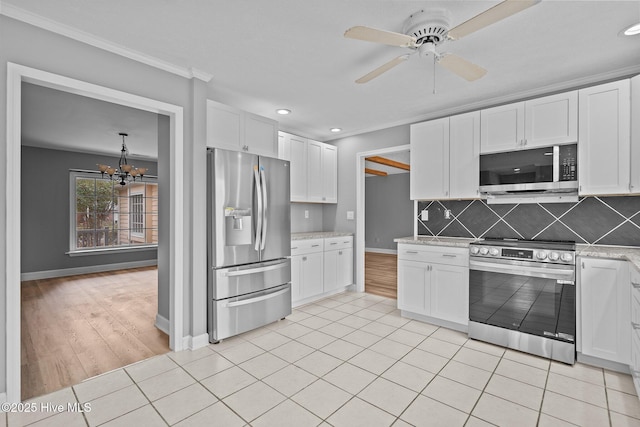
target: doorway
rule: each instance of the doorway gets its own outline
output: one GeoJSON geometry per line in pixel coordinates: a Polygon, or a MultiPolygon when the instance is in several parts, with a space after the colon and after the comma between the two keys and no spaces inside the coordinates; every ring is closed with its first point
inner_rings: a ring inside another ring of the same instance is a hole
{"type": "Polygon", "coordinates": [[[169,344],[172,349],[178,351],[183,349],[183,264],[179,260],[183,259],[184,244],[183,215],[184,197],[182,185],[183,167],[183,108],[178,106],[100,86],[8,62],[7,73],[7,137],[6,182],[7,207],[6,218],[7,227],[6,252],[6,344],[7,401],[20,402],[21,390],[21,303],[20,275],[21,257],[20,253],[21,243],[21,133],[22,83],[26,82],[147,111],[169,116],[170,140],[168,154],[163,160],[172,174],[172,180],[165,183],[165,196],[169,201],[167,235],[166,256],[159,261],[165,263],[168,272],[169,302],[169,344]]]}
{"type": "Polygon", "coordinates": [[[413,229],[411,217],[406,218],[396,209],[400,204],[413,206],[409,199],[408,189],[409,145],[403,145],[379,150],[357,153],[357,174],[356,275],[357,290],[372,293],[390,298],[397,298],[397,254],[394,238],[410,235],[413,229]]]}

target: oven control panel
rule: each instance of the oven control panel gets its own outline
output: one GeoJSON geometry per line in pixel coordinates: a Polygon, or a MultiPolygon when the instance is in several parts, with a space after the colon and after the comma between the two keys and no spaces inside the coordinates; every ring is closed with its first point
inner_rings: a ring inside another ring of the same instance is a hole
{"type": "Polygon", "coordinates": [[[470,255],[474,257],[493,258],[500,259],[524,260],[545,263],[568,264],[575,264],[575,253],[572,251],[563,251],[561,250],[555,251],[551,249],[527,249],[508,247],[477,245],[470,245],[470,255]]]}

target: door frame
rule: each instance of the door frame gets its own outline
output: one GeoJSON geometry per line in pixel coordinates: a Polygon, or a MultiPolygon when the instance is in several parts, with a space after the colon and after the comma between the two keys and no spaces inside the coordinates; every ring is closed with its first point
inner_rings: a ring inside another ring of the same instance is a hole
{"type": "Polygon", "coordinates": [[[364,264],[365,242],[365,173],[364,173],[366,157],[382,155],[402,151],[410,150],[410,144],[403,145],[363,152],[356,153],[356,240],[355,244],[356,250],[356,292],[364,292],[365,288],[365,268],[364,264]]]}
{"type": "Polygon", "coordinates": [[[20,293],[21,253],[21,125],[22,83],[26,82],[112,103],[169,116],[170,120],[170,160],[171,181],[169,191],[170,205],[169,234],[170,292],[169,346],[173,351],[183,350],[183,286],[184,268],[183,264],[184,244],[184,206],[183,171],[184,145],[183,137],[184,117],[183,107],[148,98],[9,62],[7,66],[6,169],[5,179],[6,191],[6,270],[5,274],[6,292],[6,398],[8,402],[21,402],[21,329],[20,325],[21,305],[20,293]]]}

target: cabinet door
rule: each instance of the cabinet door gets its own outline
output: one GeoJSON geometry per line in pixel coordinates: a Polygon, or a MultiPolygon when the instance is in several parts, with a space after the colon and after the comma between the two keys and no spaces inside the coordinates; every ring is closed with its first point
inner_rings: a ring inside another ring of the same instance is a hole
{"type": "Polygon", "coordinates": [[[321,294],[323,293],[323,252],[318,252],[316,253],[307,254],[302,256],[302,270],[301,293],[302,298],[306,298],[321,294]]]}
{"type": "Polygon", "coordinates": [[[450,169],[449,173],[450,181],[450,197],[456,199],[462,199],[475,198],[479,197],[479,163],[480,141],[480,111],[450,117],[449,151],[450,153],[450,169]]]}
{"type": "Polygon", "coordinates": [[[302,299],[302,255],[298,255],[296,256],[291,256],[291,294],[292,302],[298,301],[302,299]]]}
{"type": "Polygon", "coordinates": [[[579,194],[584,195],[613,194],[624,194],[629,193],[630,178],[630,84],[629,79],[579,90],[579,141],[578,156],[579,194]]]}
{"type": "Polygon", "coordinates": [[[631,110],[634,120],[631,120],[631,185],[630,189],[632,193],[636,194],[640,193],[640,75],[632,78],[630,82],[631,94],[631,110]]]}
{"type": "Polygon", "coordinates": [[[524,148],[524,103],[520,102],[487,109],[481,110],[481,154],[494,152],[507,151],[524,148]]]}
{"type": "Polygon", "coordinates": [[[323,186],[323,202],[328,203],[337,203],[337,147],[329,144],[322,144],[322,173],[321,177],[323,186]]]}
{"type": "Polygon", "coordinates": [[[565,93],[544,97],[525,102],[525,131],[524,144],[525,148],[529,148],[577,142],[578,130],[578,100],[577,91],[565,93]]]}
{"type": "Polygon", "coordinates": [[[260,155],[271,157],[277,157],[278,153],[278,139],[277,135],[278,125],[276,121],[250,113],[244,113],[244,143],[243,147],[246,147],[246,151],[260,155]]]}
{"type": "Polygon", "coordinates": [[[579,282],[580,290],[581,326],[582,354],[620,363],[629,364],[630,360],[630,338],[631,334],[630,319],[630,290],[628,265],[626,261],[581,257],[580,262],[580,273],[579,282]]]}
{"type": "Polygon", "coordinates": [[[353,284],[353,248],[346,248],[338,251],[337,270],[337,277],[338,287],[345,287],[353,284]]]}
{"type": "Polygon", "coordinates": [[[290,184],[291,202],[305,202],[307,198],[307,139],[292,135],[287,136],[289,142],[290,152],[290,184]]]}
{"type": "Polygon", "coordinates": [[[438,199],[448,198],[449,194],[449,117],[445,118],[411,125],[410,130],[410,141],[411,153],[410,164],[411,168],[410,175],[410,199],[415,200],[438,199]]]}
{"type": "Polygon", "coordinates": [[[207,146],[212,147],[228,149],[237,151],[241,149],[243,137],[243,120],[241,111],[229,106],[212,101],[207,100],[207,146]]]}
{"type": "Polygon", "coordinates": [[[283,132],[278,132],[278,158],[284,160],[291,160],[291,150],[290,135],[286,134],[283,132]]]}
{"type": "Polygon", "coordinates": [[[319,142],[311,140],[307,140],[307,169],[306,173],[307,179],[307,202],[323,202],[323,191],[322,160],[323,144],[319,142]]]}
{"type": "Polygon", "coordinates": [[[338,288],[338,250],[333,250],[329,251],[324,251],[324,292],[331,291],[338,288]]]}
{"type": "Polygon", "coordinates": [[[430,315],[430,308],[428,301],[431,283],[430,268],[429,264],[419,262],[409,261],[398,259],[398,308],[402,310],[425,315],[430,315]]]}
{"type": "Polygon", "coordinates": [[[432,264],[431,281],[430,308],[432,318],[433,317],[465,325],[468,325],[468,295],[469,269],[465,267],[445,265],[443,264],[432,264]]]}

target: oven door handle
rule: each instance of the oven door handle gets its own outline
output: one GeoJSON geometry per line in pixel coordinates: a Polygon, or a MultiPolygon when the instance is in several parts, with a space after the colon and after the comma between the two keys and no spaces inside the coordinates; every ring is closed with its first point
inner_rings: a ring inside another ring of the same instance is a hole
{"type": "Polygon", "coordinates": [[[539,277],[562,280],[564,284],[568,284],[575,285],[574,276],[575,270],[571,268],[561,268],[555,267],[551,268],[547,267],[541,267],[507,264],[503,264],[496,262],[483,262],[474,260],[469,263],[470,270],[472,270],[510,274],[514,274],[535,277],[539,277]]]}

